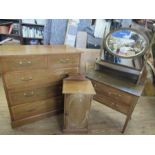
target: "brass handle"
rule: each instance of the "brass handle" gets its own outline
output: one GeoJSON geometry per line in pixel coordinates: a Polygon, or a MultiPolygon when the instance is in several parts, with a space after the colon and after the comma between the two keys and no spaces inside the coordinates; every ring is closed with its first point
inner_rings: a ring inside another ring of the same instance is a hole
{"type": "Polygon", "coordinates": [[[114,107],[115,103],[114,102],[111,103],[114,107]]]}
{"type": "Polygon", "coordinates": [[[23,77],[20,79],[23,81],[28,81],[32,80],[32,77],[25,78],[23,77]]]}
{"type": "Polygon", "coordinates": [[[30,97],[34,95],[34,92],[32,91],[29,93],[24,93],[25,98],[26,97],[30,97]]]}
{"type": "Polygon", "coordinates": [[[110,92],[108,92],[109,95],[112,95],[120,97],[123,95],[119,94],[110,92]]]}
{"type": "Polygon", "coordinates": [[[33,63],[30,61],[19,61],[19,64],[22,65],[29,65],[33,63]]]}
{"type": "Polygon", "coordinates": [[[68,59],[60,59],[59,62],[62,63],[69,63],[70,61],[70,59],[66,58],[68,59]]]}

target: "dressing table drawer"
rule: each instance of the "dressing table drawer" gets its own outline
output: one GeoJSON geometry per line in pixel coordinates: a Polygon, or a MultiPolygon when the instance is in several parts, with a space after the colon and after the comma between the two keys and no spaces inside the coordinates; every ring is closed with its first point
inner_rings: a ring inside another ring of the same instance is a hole
{"type": "Polygon", "coordinates": [[[125,103],[126,104],[131,105],[133,101],[133,96],[127,93],[120,91],[119,90],[114,88],[98,82],[94,81],[92,81],[94,87],[96,92],[100,94],[100,93],[114,100],[125,103]]]}
{"type": "Polygon", "coordinates": [[[79,66],[80,60],[80,54],[79,54],[73,53],[75,54],[66,54],[68,55],[64,54],[57,54],[50,56],[48,56],[48,67],[55,68],[57,68],[64,67],[62,68],[67,67],[72,67],[79,66]]]}
{"type": "Polygon", "coordinates": [[[12,56],[14,57],[7,57],[2,59],[2,67],[3,71],[14,71],[26,69],[40,69],[47,68],[47,56],[14,56],[16,57],[12,56]]]}
{"type": "Polygon", "coordinates": [[[60,85],[54,85],[56,86],[51,86],[39,88],[33,88],[22,91],[14,92],[9,92],[9,97],[11,106],[15,105],[20,104],[31,102],[32,102],[45,99],[56,96],[61,95],[62,90],[62,86],[60,85]]]}
{"type": "Polygon", "coordinates": [[[94,99],[103,104],[111,108],[120,112],[124,114],[127,114],[130,108],[130,105],[124,103],[116,100],[114,100],[102,94],[102,95],[97,94],[97,95],[94,96],[94,99]]]}
{"type": "Polygon", "coordinates": [[[13,115],[13,120],[17,120],[21,119],[42,113],[43,113],[54,110],[62,109],[63,107],[63,98],[61,97],[54,97],[56,98],[51,98],[49,99],[36,102],[31,103],[27,103],[19,105],[18,105],[11,107],[12,117],[13,115]]]}

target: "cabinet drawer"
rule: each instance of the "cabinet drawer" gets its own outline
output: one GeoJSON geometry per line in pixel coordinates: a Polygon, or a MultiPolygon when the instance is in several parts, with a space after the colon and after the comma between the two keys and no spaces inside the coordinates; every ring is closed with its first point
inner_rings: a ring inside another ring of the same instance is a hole
{"type": "Polygon", "coordinates": [[[94,100],[96,100],[101,103],[111,108],[120,112],[124,114],[127,114],[130,108],[130,105],[126,104],[116,100],[114,100],[104,95],[98,94],[94,96],[94,100]]]}
{"type": "Polygon", "coordinates": [[[92,81],[94,87],[97,94],[101,94],[110,98],[117,101],[122,102],[129,105],[132,104],[134,96],[130,95],[131,94],[126,93],[114,88],[98,82],[94,81],[92,81]]]}
{"type": "Polygon", "coordinates": [[[11,109],[12,115],[14,120],[18,120],[21,119],[35,115],[47,112],[54,110],[58,110],[63,109],[63,98],[61,97],[55,97],[57,98],[52,98],[45,100],[31,103],[27,103],[19,105],[18,105],[11,107],[11,109]]]}
{"type": "Polygon", "coordinates": [[[30,69],[39,69],[46,68],[47,66],[47,57],[45,56],[14,56],[12,57],[7,58],[2,58],[2,67],[3,71],[13,71],[17,70],[30,69]]]}
{"type": "Polygon", "coordinates": [[[68,67],[72,67],[79,66],[80,62],[80,56],[79,52],[78,54],[74,53],[76,54],[57,54],[50,56],[48,56],[48,67],[53,68],[68,67]]]}
{"type": "Polygon", "coordinates": [[[52,86],[39,88],[28,89],[23,91],[15,92],[10,92],[9,95],[10,104],[13,105],[21,104],[25,103],[32,102],[45,99],[55,96],[61,95],[62,93],[62,86],[60,85],[54,85],[56,86],[52,86]]]}

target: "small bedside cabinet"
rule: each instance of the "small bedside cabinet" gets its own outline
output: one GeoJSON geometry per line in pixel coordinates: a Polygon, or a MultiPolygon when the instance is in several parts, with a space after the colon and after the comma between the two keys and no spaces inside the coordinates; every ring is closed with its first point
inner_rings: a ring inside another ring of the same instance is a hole
{"type": "Polygon", "coordinates": [[[74,76],[74,78],[69,78],[64,79],[63,83],[63,87],[64,101],[64,127],[63,131],[66,133],[87,133],[88,131],[88,119],[91,103],[93,96],[94,95],[96,94],[92,84],[90,80],[83,78],[78,78],[74,76]]]}

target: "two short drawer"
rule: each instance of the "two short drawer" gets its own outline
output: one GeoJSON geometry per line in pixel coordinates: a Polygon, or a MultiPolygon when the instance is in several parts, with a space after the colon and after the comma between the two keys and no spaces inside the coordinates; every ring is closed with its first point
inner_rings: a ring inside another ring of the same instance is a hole
{"type": "Polygon", "coordinates": [[[25,70],[33,69],[37,69],[54,68],[58,68],[75,67],[79,67],[80,61],[80,55],[79,53],[65,54],[58,53],[58,54],[39,56],[40,55],[34,56],[19,56],[5,57],[3,58],[1,64],[2,62],[2,68],[3,72],[14,71],[22,70],[27,69],[25,70]]]}
{"type": "Polygon", "coordinates": [[[38,101],[31,103],[27,103],[14,106],[11,107],[10,110],[11,108],[12,118],[14,120],[18,120],[33,116],[37,115],[51,111],[58,110],[56,111],[64,109],[63,108],[63,100],[62,96],[59,97],[55,97],[44,100],[38,101]]]}
{"type": "Polygon", "coordinates": [[[129,110],[134,103],[135,97],[127,93],[121,91],[114,88],[101,83],[97,82],[93,80],[92,82],[96,92],[96,96],[95,94],[94,99],[101,103],[105,105],[122,113],[127,114],[129,110]]]}

